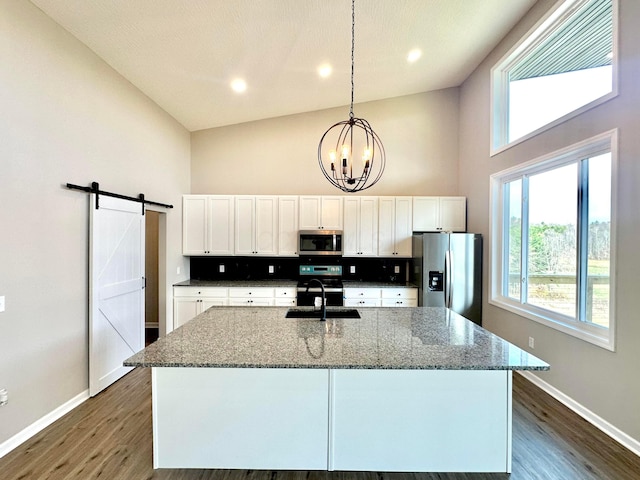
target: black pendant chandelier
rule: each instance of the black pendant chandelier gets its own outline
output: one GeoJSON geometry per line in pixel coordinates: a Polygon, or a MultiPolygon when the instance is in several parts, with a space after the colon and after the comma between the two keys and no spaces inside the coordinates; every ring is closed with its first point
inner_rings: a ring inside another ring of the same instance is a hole
{"type": "Polygon", "coordinates": [[[365,119],[354,117],[353,111],[354,95],[354,60],[355,26],[355,0],[352,0],[351,85],[351,100],[349,118],[333,125],[323,134],[318,147],[318,160],[321,170],[328,181],[344,192],[357,192],[371,187],[380,179],[385,167],[385,151],[380,139],[365,119]],[[361,162],[355,157],[361,154],[361,162]]]}

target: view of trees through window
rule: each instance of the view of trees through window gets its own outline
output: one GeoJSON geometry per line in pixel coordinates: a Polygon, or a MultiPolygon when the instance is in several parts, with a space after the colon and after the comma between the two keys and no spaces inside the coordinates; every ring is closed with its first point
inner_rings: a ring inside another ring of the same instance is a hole
{"type": "Polygon", "coordinates": [[[609,298],[611,211],[611,154],[606,154],[529,176],[507,183],[505,191],[509,210],[505,222],[508,226],[508,257],[505,261],[508,272],[508,283],[505,293],[508,297],[583,321],[607,327],[609,323],[609,298]],[[526,205],[527,224],[523,225],[522,205],[526,205]],[[579,209],[579,193],[586,195],[579,209]],[[580,218],[587,222],[586,228],[581,226],[580,218]],[[523,234],[527,242],[523,252],[523,234]],[[526,273],[523,280],[523,266],[526,273]]]}

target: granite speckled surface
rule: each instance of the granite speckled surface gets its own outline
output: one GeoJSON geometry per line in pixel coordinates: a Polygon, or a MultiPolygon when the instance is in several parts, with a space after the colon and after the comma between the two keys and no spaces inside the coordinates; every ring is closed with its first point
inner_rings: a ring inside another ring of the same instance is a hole
{"type": "Polygon", "coordinates": [[[495,370],[549,370],[548,364],[447,309],[432,307],[400,308],[360,308],[361,319],[330,319],[324,322],[314,319],[285,318],[288,307],[212,307],[184,325],[125,361],[125,366],[162,367],[302,368],[367,369],[448,369],[495,370]]]}
{"type": "MultiPolygon", "coordinates": [[[[243,280],[202,280],[190,279],[175,284],[172,286],[201,287],[272,287],[297,287],[297,281],[288,279],[243,280]]],[[[377,281],[365,281],[343,280],[343,286],[346,288],[396,288],[409,287],[416,288],[417,286],[411,283],[397,283],[377,281]]]]}
{"type": "Polygon", "coordinates": [[[172,286],[203,287],[241,287],[245,288],[258,287],[269,287],[273,288],[284,287],[296,287],[297,283],[297,280],[281,279],[251,280],[200,280],[190,279],[175,284],[172,286]]]}
{"type": "Polygon", "coordinates": [[[346,288],[417,288],[417,285],[410,283],[399,283],[376,281],[363,281],[343,280],[343,287],[346,288]]]}

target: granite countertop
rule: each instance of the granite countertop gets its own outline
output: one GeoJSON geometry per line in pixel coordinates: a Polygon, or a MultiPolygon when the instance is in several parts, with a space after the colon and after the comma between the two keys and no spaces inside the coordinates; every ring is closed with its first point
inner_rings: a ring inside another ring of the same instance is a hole
{"type": "Polygon", "coordinates": [[[429,307],[401,308],[359,308],[361,319],[330,319],[325,322],[314,319],[284,318],[288,307],[212,307],[187,323],[125,361],[124,366],[161,367],[307,368],[362,369],[521,370],[549,370],[548,364],[445,308],[429,307]]]}
{"type": "Polygon", "coordinates": [[[346,288],[417,288],[417,285],[410,283],[398,283],[394,282],[374,281],[343,280],[343,287],[346,288]]]}
{"type": "MultiPolygon", "coordinates": [[[[172,286],[201,287],[269,287],[273,288],[282,287],[295,287],[297,284],[297,280],[285,279],[242,280],[204,280],[190,279],[175,284],[172,286]]],[[[399,283],[379,281],[369,281],[343,280],[343,286],[346,288],[396,288],[411,287],[416,288],[417,286],[411,283],[399,283]]]]}
{"type": "Polygon", "coordinates": [[[288,287],[296,287],[298,281],[287,279],[276,279],[254,280],[202,280],[190,279],[175,284],[172,286],[201,287],[265,287],[269,288],[288,287]]]}

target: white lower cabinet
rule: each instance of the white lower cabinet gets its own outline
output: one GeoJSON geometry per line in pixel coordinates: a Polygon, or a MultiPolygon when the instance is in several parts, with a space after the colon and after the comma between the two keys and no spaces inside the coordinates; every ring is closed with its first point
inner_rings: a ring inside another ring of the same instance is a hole
{"type": "Polygon", "coordinates": [[[253,288],[230,287],[229,290],[229,306],[274,306],[274,289],[261,287],[253,288]]]}
{"type": "Polygon", "coordinates": [[[377,307],[381,306],[381,301],[380,288],[344,288],[344,305],[351,307],[377,307]]]}
{"type": "Polygon", "coordinates": [[[228,305],[227,295],[227,288],[219,287],[174,287],[174,328],[178,328],[196,316],[212,306],[221,306],[228,305]]]}
{"type": "Polygon", "coordinates": [[[382,307],[418,307],[418,292],[417,288],[408,288],[382,288],[382,307]]]}
{"type": "Polygon", "coordinates": [[[274,301],[276,306],[295,306],[297,303],[296,299],[297,293],[297,289],[294,287],[284,287],[280,288],[275,288],[275,297],[274,301]]]}
{"type": "Polygon", "coordinates": [[[417,307],[417,289],[409,287],[400,287],[396,288],[344,288],[344,302],[345,306],[354,307],[417,307]]]}
{"type": "Polygon", "coordinates": [[[379,472],[511,472],[512,433],[512,372],[502,370],[395,370],[287,368],[196,368],[164,367],[151,369],[154,396],[153,421],[153,467],[160,468],[362,471],[379,472]]]}
{"type": "MultiPolygon", "coordinates": [[[[296,287],[202,287],[176,286],[174,290],[174,328],[178,328],[212,306],[296,306],[296,299],[297,291],[296,287]]],[[[350,307],[417,307],[417,288],[399,287],[397,288],[344,288],[344,305],[350,307]]]]}
{"type": "Polygon", "coordinates": [[[179,286],[174,288],[174,328],[177,328],[212,306],[296,306],[296,287],[278,287],[274,288],[266,287],[199,287],[179,286]]]}
{"type": "Polygon", "coordinates": [[[154,437],[153,448],[154,468],[195,468],[277,470],[327,470],[328,447],[329,372],[321,369],[274,368],[153,368],[154,399],[153,418],[154,437]]]}
{"type": "Polygon", "coordinates": [[[401,472],[511,472],[511,371],[445,370],[387,370],[337,369],[331,371],[331,408],[328,470],[345,471],[401,472]]]}

